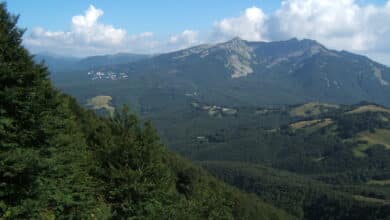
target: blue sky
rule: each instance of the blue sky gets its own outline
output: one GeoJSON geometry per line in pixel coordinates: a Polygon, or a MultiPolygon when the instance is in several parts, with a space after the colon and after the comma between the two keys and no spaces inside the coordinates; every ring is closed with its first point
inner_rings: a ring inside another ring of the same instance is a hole
{"type": "Polygon", "coordinates": [[[367,55],[386,64],[390,64],[390,43],[386,40],[390,38],[390,0],[285,0],[284,2],[275,0],[165,0],[145,0],[139,1],[117,0],[113,1],[103,0],[86,1],[82,0],[37,0],[33,1],[19,0],[12,0],[7,2],[9,11],[20,15],[19,26],[29,29],[24,38],[25,45],[34,53],[45,51],[64,55],[81,56],[122,52],[147,53],[158,53],[176,50],[203,43],[214,43],[230,39],[237,36],[246,40],[257,41],[265,41],[282,40],[294,37],[301,38],[310,38],[318,41],[328,47],[339,50],[343,49],[367,55]]]}
{"type": "Polygon", "coordinates": [[[17,14],[21,14],[20,25],[29,28],[40,26],[52,30],[69,29],[70,18],[75,15],[83,12],[91,4],[104,10],[104,15],[101,19],[102,23],[114,24],[114,25],[125,29],[130,33],[134,33],[152,31],[164,35],[168,35],[175,32],[179,32],[185,29],[191,29],[204,30],[208,29],[213,22],[222,18],[236,16],[242,11],[251,6],[258,6],[267,12],[274,11],[280,5],[280,1],[276,0],[200,0],[193,1],[173,0],[144,0],[140,1],[118,0],[113,1],[103,0],[86,1],[74,0],[68,0],[64,1],[56,0],[38,0],[34,1],[18,0],[12,0],[7,3],[9,10],[17,14]]]}
{"type": "MultiPolygon", "coordinates": [[[[52,30],[65,29],[69,28],[70,20],[71,17],[82,12],[91,4],[104,10],[105,14],[101,21],[104,23],[114,24],[127,30],[134,33],[149,31],[153,31],[165,35],[185,29],[195,29],[204,30],[208,29],[213,22],[223,18],[236,16],[242,11],[249,7],[254,6],[260,7],[265,13],[271,13],[280,7],[281,0],[194,0],[190,1],[176,0],[144,0],[140,1],[118,0],[113,1],[103,0],[86,1],[84,0],[68,0],[64,1],[56,0],[36,0],[32,1],[20,0],[12,0],[7,2],[9,10],[17,14],[21,14],[20,25],[29,29],[39,26],[52,30]]],[[[380,5],[384,4],[387,0],[360,0],[361,5],[370,3],[380,5]]]]}

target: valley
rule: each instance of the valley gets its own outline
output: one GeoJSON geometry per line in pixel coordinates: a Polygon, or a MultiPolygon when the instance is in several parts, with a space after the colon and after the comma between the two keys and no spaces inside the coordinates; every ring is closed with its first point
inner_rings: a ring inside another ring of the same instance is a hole
{"type": "Polygon", "coordinates": [[[297,0],[252,2],[248,1],[134,1],[109,2],[92,0],[84,12],[86,2],[59,2],[41,0],[0,2],[0,220],[21,219],[170,220],[390,220],[390,67],[379,62],[389,63],[390,1],[346,1],[297,0]]]}
{"type": "MultiPolygon", "coordinates": [[[[153,103],[143,100],[146,105],[139,108],[142,119],[150,119],[157,128],[162,141],[172,150],[195,162],[219,178],[245,191],[255,193],[267,202],[299,218],[316,219],[325,216],[323,220],[331,216],[324,213],[310,213],[310,208],[321,206],[324,197],[327,201],[326,206],[334,208],[349,216],[363,216],[358,210],[363,210],[367,213],[375,210],[381,215],[386,216],[390,200],[390,193],[387,182],[390,175],[389,125],[390,115],[388,108],[371,103],[361,103],[354,105],[331,104],[316,102],[294,105],[265,107],[219,106],[203,102],[198,95],[184,93],[179,96],[166,92],[167,98],[147,96],[153,98],[153,103]],[[305,194],[304,198],[290,192],[299,192],[305,194]]],[[[157,90],[155,94],[165,94],[157,90]]],[[[112,103],[117,103],[114,97],[112,103]]],[[[342,215],[337,211],[337,215],[342,215]]]]}
{"type": "MultiPolygon", "coordinates": [[[[364,216],[370,220],[368,213],[377,212],[374,219],[389,216],[390,192],[386,184],[390,175],[390,154],[388,137],[390,131],[389,86],[384,83],[390,77],[388,68],[360,56],[348,53],[329,50],[314,41],[293,39],[288,41],[267,43],[249,42],[236,38],[225,43],[214,45],[205,45],[149,58],[134,63],[103,66],[95,71],[116,72],[127,71],[126,80],[93,80],[87,77],[78,77],[86,71],[76,71],[67,75],[53,75],[53,82],[62,90],[76,97],[81,104],[98,95],[112,97],[111,104],[116,108],[126,104],[144,120],[151,120],[156,127],[163,142],[171,150],[195,162],[219,178],[245,191],[257,194],[260,198],[298,218],[309,219],[327,219],[335,215],[351,219],[364,216]],[[318,212],[318,206],[326,206],[334,211],[328,213],[318,212]],[[294,192],[304,193],[303,197],[294,192]]],[[[99,115],[112,115],[111,109],[101,105],[99,115]]]]}

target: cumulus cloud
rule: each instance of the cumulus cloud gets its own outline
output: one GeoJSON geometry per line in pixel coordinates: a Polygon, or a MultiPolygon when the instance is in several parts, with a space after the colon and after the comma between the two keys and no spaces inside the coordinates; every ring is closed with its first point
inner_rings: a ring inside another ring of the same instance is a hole
{"type": "Polygon", "coordinates": [[[236,17],[222,19],[214,24],[214,35],[228,37],[237,36],[247,40],[261,40],[265,41],[282,40],[294,37],[301,38],[308,38],[316,40],[331,48],[358,51],[385,50],[390,51],[390,42],[386,39],[390,39],[390,0],[383,6],[367,5],[360,5],[354,0],[286,0],[281,3],[280,8],[274,12],[268,15],[264,14],[261,8],[253,7],[246,9],[244,13],[236,17]]]}
{"type": "Polygon", "coordinates": [[[180,49],[192,46],[201,42],[198,39],[198,32],[193,30],[184,30],[183,32],[177,35],[174,35],[170,37],[168,42],[170,46],[171,45],[174,45],[174,48],[176,48],[180,49]]]}
{"type": "Polygon", "coordinates": [[[98,23],[99,16],[100,17],[105,13],[101,9],[97,9],[91,4],[87,10],[86,10],[84,15],[77,15],[72,18],[72,29],[71,33],[74,37],[79,39],[88,44],[92,43],[107,45],[118,45],[122,43],[126,35],[126,31],[122,29],[117,29],[112,26],[98,23]]]}
{"type": "Polygon", "coordinates": [[[309,38],[317,40],[331,47],[338,49],[345,49],[357,51],[362,51],[375,49],[379,49],[387,44],[387,40],[390,36],[389,28],[390,16],[390,1],[383,7],[371,5],[361,6],[353,0],[339,0],[335,1],[325,0],[288,0],[283,2],[280,9],[276,11],[271,20],[273,20],[269,30],[271,38],[295,37],[302,38],[309,38]]]}
{"type": "Polygon", "coordinates": [[[126,35],[126,31],[122,29],[113,27],[114,26],[99,23],[99,19],[104,13],[101,9],[97,9],[92,5],[90,5],[83,15],[77,15],[72,18],[71,27],[71,31],[53,31],[45,30],[42,28],[34,28],[31,33],[25,40],[27,46],[39,48],[73,50],[71,49],[78,50],[81,48],[88,50],[92,50],[93,52],[101,50],[105,47],[111,46],[115,47],[120,45],[125,41],[126,35]]]}
{"type": "MultiPolygon", "coordinates": [[[[363,4],[356,0],[284,0],[278,9],[268,14],[258,7],[249,7],[235,17],[224,18],[214,22],[209,32],[200,33],[194,30],[188,29],[180,33],[170,35],[167,39],[158,38],[153,32],[146,32],[130,35],[123,29],[99,22],[99,18],[104,15],[103,10],[95,8],[92,4],[83,15],[77,15],[72,18],[69,31],[51,31],[40,28],[34,28],[25,39],[25,44],[34,51],[45,50],[70,54],[90,55],[95,54],[121,52],[158,53],[185,48],[204,42],[213,42],[227,40],[237,36],[250,41],[264,41],[285,40],[293,37],[314,39],[333,49],[343,49],[374,56],[378,59],[388,59],[390,52],[390,25],[390,0],[383,5],[363,4]]],[[[390,64],[390,60],[386,63],[390,64]]]]}
{"type": "MultiPolygon", "coordinates": [[[[353,0],[284,0],[276,11],[266,15],[261,8],[255,7],[248,8],[237,17],[224,18],[214,23],[213,32],[211,39],[215,41],[222,41],[237,36],[243,39],[251,41],[265,41],[284,40],[295,37],[300,38],[307,38],[316,40],[331,48],[341,50],[348,50],[369,55],[375,54],[376,59],[384,60],[385,54],[390,54],[390,19],[390,0],[383,5],[361,4],[357,1],[353,0]]],[[[390,64],[390,60],[386,63],[390,64]]]]}
{"type": "Polygon", "coordinates": [[[247,40],[256,41],[266,40],[266,23],[268,19],[264,12],[259,8],[255,7],[251,7],[246,9],[244,13],[242,13],[239,17],[227,18],[217,22],[215,22],[214,27],[214,38],[219,41],[234,37],[240,37],[247,40]]]}
{"type": "Polygon", "coordinates": [[[66,55],[81,56],[122,52],[145,53],[158,53],[185,48],[201,42],[198,39],[198,32],[193,30],[185,30],[181,33],[172,35],[166,40],[156,39],[154,32],[144,32],[130,35],[123,29],[99,22],[99,18],[104,15],[104,11],[95,7],[91,4],[83,15],[77,15],[72,17],[70,31],[50,31],[40,27],[34,28],[24,40],[25,45],[33,52],[47,51],[66,55]]]}
{"type": "Polygon", "coordinates": [[[152,53],[159,52],[159,48],[161,47],[161,43],[160,41],[155,39],[154,36],[155,36],[153,32],[142,32],[144,33],[135,34],[128,36],[127,40],[125,44],[121,49],[121,52],[125,52],[146,53],[152,53]]]}

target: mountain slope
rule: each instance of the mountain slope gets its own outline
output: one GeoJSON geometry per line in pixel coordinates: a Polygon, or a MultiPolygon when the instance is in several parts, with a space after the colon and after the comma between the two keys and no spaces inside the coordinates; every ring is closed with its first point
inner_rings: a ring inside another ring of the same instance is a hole
{"type": "MultiPolygon", "coordinates": [[[[260,165],[244,163],[216,161],[205,161],[200,163],[208,170],[215,175],[229,183],[249,192],[255,193],[266,200],[266,201],[286,210],[300,219],[325,219],[341,219],[345,220],[364,219],[386,219],[390,216],[389,203],[382,199],[370,199],[369,193],[365,192],[363,187],[352,185],[344,186],[350,189],[348,193],[340,191],[337,187],[319,181],[285,172],[271,169],[260,165]],[[353,194],[365,193],[365,196],[358,196],[353,194]]],[[[385,187],[372,187],[372,194],[379,193],[381,190],[386,192],[385,187]]]]}
{"type": "Polygon", "coordinates": [[[91,56],[83,58],[70,57],[62,56],[57,55],[48,53],[39,53],[34,56],[34,61],[39,62],[37,63],[44,62],[48,66],[49,70],[55,74],[58,73],[77,70],[85,70],[97,68],[104,66],[123,64],[127,64],[149,58],[152,56],[147,55],[127,53],[121,53],[110,55],[91,56]]]}
{"type": "Polygon", "coordinates": [[[72,70],[73,66],[80,60],[80,58],[72,57],[61,56],[49,53],[37,53],[39,54],[35,54],[33,58],[35,62],[40,63],[40,62],[44,62],[45,64],[50,70],[51,71],[55,72],[63,70],[72,70]]]}
{"type": "Polygon", "coordinates": [[[152,56],[146,55],[127,53],[119,53],[117,54],[109,55],[93,56],[87,57],[80,60],[77,64],[78,65],[85,69],[92,68],[96,68],[100,67],[105,66],[130,63],[149,58],[152,56]]]}
{"type": "Polygon", "coordinates": [[[385,219],[389,216],[390,194],[389,186],[390,170],[390,139],[390,109],[370,103],[362,103],[352,106],[321,103],[316,102],[299,105],[274,108],[241,107],[229,106],[213,106],[208,103],[188,102],[192,109],[165,115],[151,112],[147,114],[156,124],[165,141],[176,151],[197,162],[219,178],[244,190],[255,193],[268,202],[302,219],[355,219],[359,216],[363,219],[385,219]]]}
{"type": "Polygon", "coordinates": [[[293,104],[311,101],[317,101],[335,103],[356,103],[360,101],[369,101],[390,106],[390,69],[365,57],[342,51],[329,50],[317,42],[310,40],[299,40],[295,39],[277,42],[249,42],[236,38],[227,42],[214,45],[203,45],[179,51],[161,55],[130,64],[123,64],[103,67],[99,70],[110,71],[122,71],[127,73],[131,79],[129,88],[133,82],[144,81],[145,89],[150,85],[157,87],[170,89],[179,88],[188,92],[196,92],[204,97],[204,101],[219,104],[232,104],[232,99],[241,105],[293,104]]]}
{"type": "Polygon", "coordinates": [[[125,108],[113,118],[102,118],[91,112],[80,107],[75,100],[55,90],[48,79],[48,73],[46,67],[35,63],[26,49],[21,46],[23,31],[16,27],[17,17],[10,15],[5,8],[5,3],[0,3],[0,46],[3,50],[0,58],[0,133],[0,219],[257,219],[295,219],[286,213],[266,204],[254,196],[244,194],[212,178],[202,170],[166,150],[162,145],[150,123],[141,124],[136,116],[125,108]]]}

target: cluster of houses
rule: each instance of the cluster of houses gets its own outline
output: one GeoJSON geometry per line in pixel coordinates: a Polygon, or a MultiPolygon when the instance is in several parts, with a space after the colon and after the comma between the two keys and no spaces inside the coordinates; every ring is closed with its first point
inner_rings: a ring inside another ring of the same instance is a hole
{"type": "Polygon", "coordinates": [[[201,105],[200,103],[196,102],[192,102],[192,105],[194,108],[202,110],[206,112],[211,116],[219,117],[231,115],[236,115],[238,111],[237,110],[237,109],[230,108],[213,105],[201,105]]]}
{"type": "Polygon", "coordinates": [[[117,73],[112,71],[105,72],[101,71],[90,71],[86,74],[88,74],[92,80],[120,80],[127,79],[128,77],[128,75],[126,73],[122,72],[117,73]]]}

